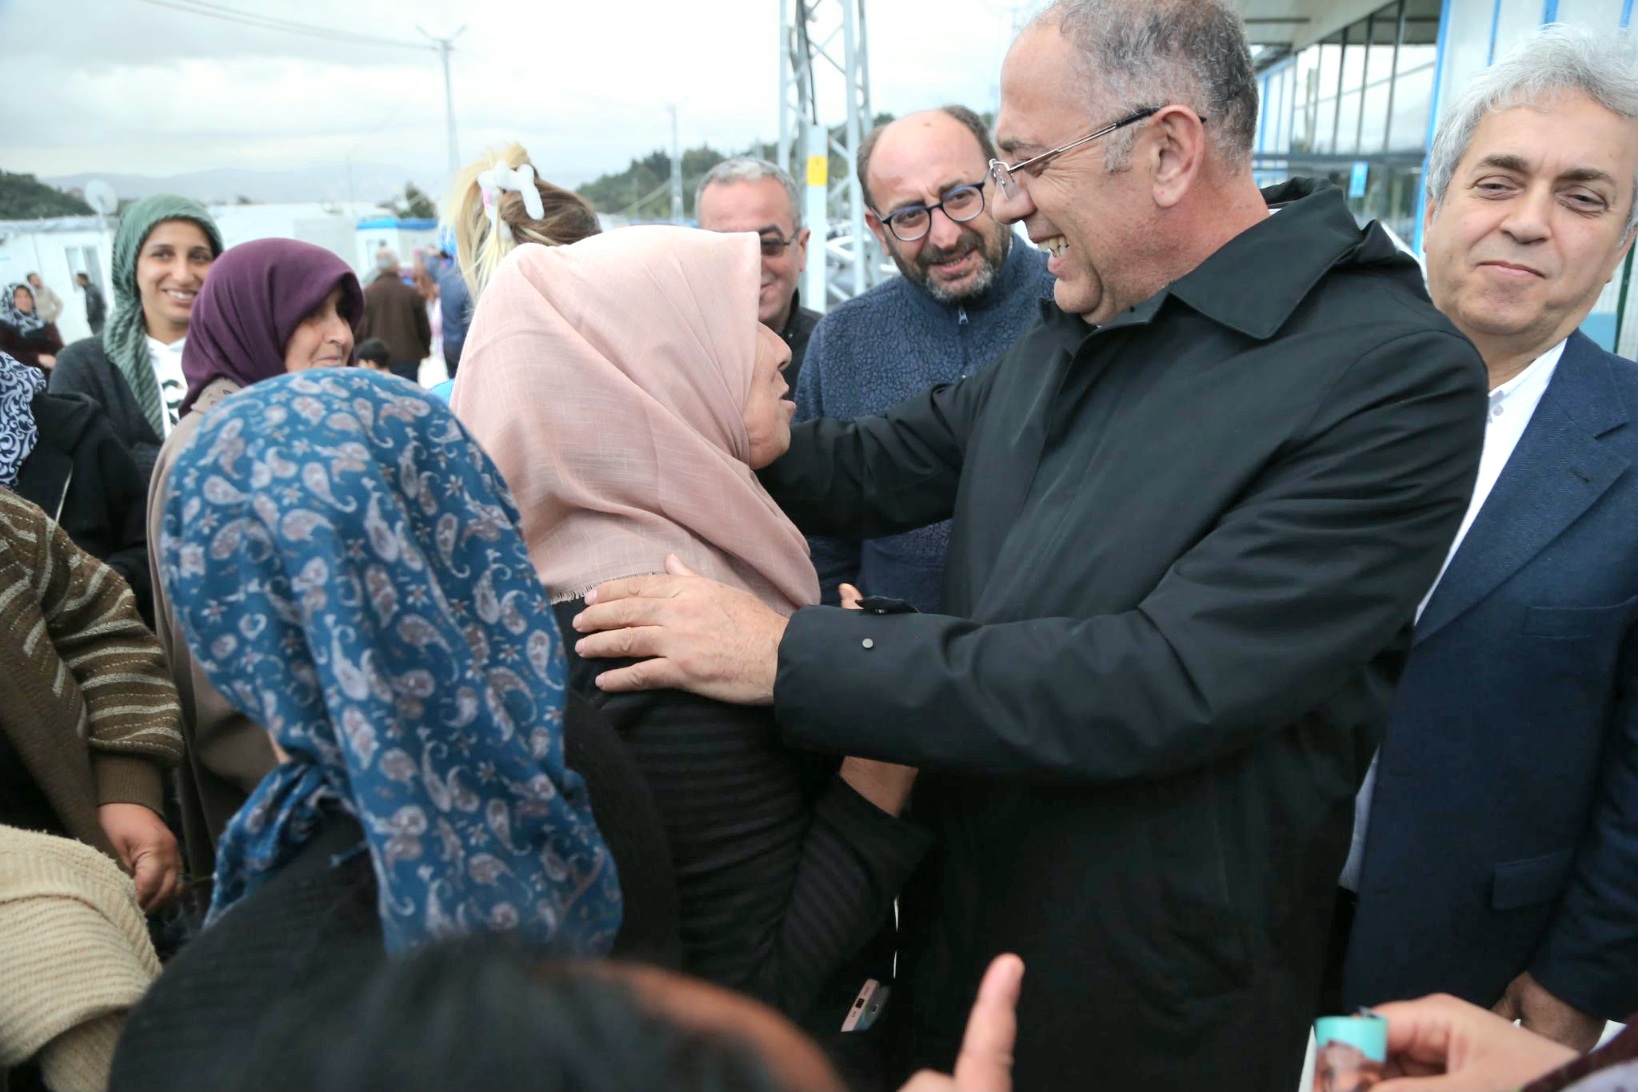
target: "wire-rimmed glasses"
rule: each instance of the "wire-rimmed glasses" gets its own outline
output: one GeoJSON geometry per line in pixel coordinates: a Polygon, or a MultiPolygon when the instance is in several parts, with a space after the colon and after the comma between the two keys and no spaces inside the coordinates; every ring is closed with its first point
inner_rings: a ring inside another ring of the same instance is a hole
{"type": "Polygon", "coordinates": [[[1009,199],[1016,198],[1018,191],[1018,184],[1014,176],[1021,171],[1037,173],[1051,160],[1061,155],[1158,113],[1162,107],[1151,107],[1140,109],[1083,137],[1009,166],[998,159],[989,160],[989,176],[995,180],[1003,195],[1009,199]]]}

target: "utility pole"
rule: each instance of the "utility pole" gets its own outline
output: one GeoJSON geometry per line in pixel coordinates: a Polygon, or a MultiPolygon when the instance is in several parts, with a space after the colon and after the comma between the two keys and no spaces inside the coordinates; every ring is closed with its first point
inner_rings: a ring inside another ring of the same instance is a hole
{"type": "Polygon", "coordinates": [[[450,65],[450,56],[454,41],[467,27],[463,24],[454,34],[440,38],[417,25],[417,30],[434,43],[439,53],[442,64],[446,97],[448,167],[451,178],[460,171],[461,165],[458,146],[450,65]]]}
{"type": "Polygon", "coordinates": [[[803,305],[823,311],[832,303],[867,290],[879,280],[880,250],[864,221],[865,200],[855,172],[858,147],[872,123],[865,11],[866,0],[781,0],[780,41],[781,60],[778,164],[807,186],[804,226],[812,231],[818,253],[811,251],[803,291],[803,305]],[[840,159],[839,174],[830,170],[830,156],[840,159]],[[839,102],[833,91],[843,92],[839,102]]]}
{"type": "Polygon", "coordinates": [[[683,184],[682,151],[679,136],[679,114],[677,104],[673,103],[667,106],[671,116],[671,172],[670,176],[671,194],[671,221],[680,225],[685,219],[683,184]]]}

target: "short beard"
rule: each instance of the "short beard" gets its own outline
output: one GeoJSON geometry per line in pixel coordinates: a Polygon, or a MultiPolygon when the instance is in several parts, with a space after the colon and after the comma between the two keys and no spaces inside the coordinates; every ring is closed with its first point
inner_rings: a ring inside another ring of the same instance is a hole
{"type": "Polygon", "coordinates": [[[896,248],[890,249],[890,256],[903,276],[923,287],[935,301],[945,305],[962,303],[981,297],[995,283],[1010,248],[1011,230],[997,223],[995,236],[988,239],[975,230],[964,228],[955,246],[946,249],[925,245],[913,263],[907,262],[896,248]],[[972,278],[958,288],[934,281],[931,276],[931,265],[959,255],[970,250],[978,252],[978,269],[972,278]]]}

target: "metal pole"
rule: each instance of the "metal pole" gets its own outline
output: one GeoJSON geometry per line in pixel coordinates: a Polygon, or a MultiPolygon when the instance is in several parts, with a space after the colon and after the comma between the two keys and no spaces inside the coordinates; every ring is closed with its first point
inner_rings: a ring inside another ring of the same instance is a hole
{"type": "Polygon", "coordinates": [[[778,131],[775,161],[780,168],[791,172],[792,115],[791,95],[794,88],[794,65],[793,54],[795,30],[791,23],[790,13],[793,0],[781,0],[780,38],[779,42],[780,58],[778,131]]]}
{"type": "Polygon", "coordinates": [[[843,166],[848,172],[850,227],[852,243],[853,291],[857,295],[869,288],[868,234],[864,218],[864,201],[854,162],[863,134],[861,119],[860,30],[856,20],[862,17],[863,0],[849,0],[843,0],[844,61],[847,84],[846,133],[846,161],[843,166]]]}
{"type": "Polygon", "coordinates": [[[1363,156],[1363,125],[1365,114],[1365,103],[1370,77],[1370,59],[1375,48],[1374,38],[1375,30],[1375,14],[1367,17],[1365,31],[1364,57],[1361,63],[1361,77],[1355,139],[1353,143],[1355,157],[1363,156]]]}
{"type": "Polygon", "coordinates": [[[417,30],[434,43],[440,55],[445,85],[448,167],[451,178],[461,169],[461,163],[458,147],[450,61],[454,41],[467,28],[464,24],[448,37],[437,37],[417,25],[417,30]]]}
{"type": "MultiPolygon", "coordinates": [[[[1386,112],[1381,150],[1384,154],[1390,151],[1393,114],[1395,102],[1397,81],[1399,73],[1400,51],[1406,34],[1406,13],[1404,0],[1399,0],[1397,11],[1395,40],[1392,57],[1386,112]]],[[[1362,117],[1363,115],[1363,94],[1362,96],[1362,117]]]]}
{"type": "Polygon", "coordinates": [[[822,126],[810,123],[805,142],[807,158],[802,168],[805,173],[805,192],[804,225],[811,233],[808,258],[802,288],[804,306],[822,312],[828,311],[829,300],[827,286],[828,278],[827,241],[829,232],[828,195],[829,191],[827,134],[822,126]]]}
{"type": "Polygon", "coordinates": [[[446,105],[448,160],[449,170],[452,176],[460,170],[460,161],[454,107],[450,62],[451,43],[448,39],[439,41],[446,95],[446,105]]]}
{"type": "Polygon", "coordinates": [[[680,224],[684,222],[684,206],[682,160],[682,151],[679,138],[678,107],[673,103],[667,107],[671,115],[672,133],[671,175],[670,179],[671,191],[671,221],[680,224]]]}
{"type": "Polygon", "coordinates": [[[1349,38],[1348,28],[1338,33],[1341,41],[1338,63],[1339,70],[1334,92],[1335,96],[1333,112],[1331,154],[1339,154],[1340,132],[1340,114],[1349,38]]]}

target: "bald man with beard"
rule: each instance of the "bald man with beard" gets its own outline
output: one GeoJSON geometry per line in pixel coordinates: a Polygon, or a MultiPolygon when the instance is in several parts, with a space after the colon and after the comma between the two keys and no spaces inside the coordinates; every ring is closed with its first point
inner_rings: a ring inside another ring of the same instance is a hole
{"type": "MultiPolygon", "coordinates": [[[[868,208],[865,221],[902,275],[832,309],[814,330],[797,388],[798,420],[859,417],[883,412],[907,398],[980,371],[1013,344],[1039,318],[1041,302],[1052,297],[1053,281],[1042,253],[1014,239],[1011,229],[992,215],[993,185],[987,178],[987,163],[996,154],[984,121],[965,107],[953,105],[909,115],[876,128],[865,138],[858,156],[858,174],[868,208]]],[[[865,594],[902,599],[922,611],[937,610],[950,526],[942,522],[906,533],[867,540],[810,538],[825,601],[835,603],[840,583],[856,584],[865,594]]]]}

